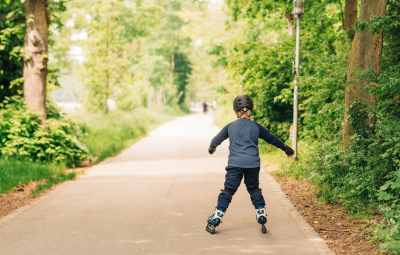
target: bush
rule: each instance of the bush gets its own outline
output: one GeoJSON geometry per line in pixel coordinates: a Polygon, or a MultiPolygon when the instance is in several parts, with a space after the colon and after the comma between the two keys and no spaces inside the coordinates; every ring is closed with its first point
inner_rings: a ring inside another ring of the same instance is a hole
{"type": "Polygon", "coordinates": [[[380,223],[373,228],[368,229],[369,231],[375,233],[371,240],[375,243],[379,244],[379,252],[386,254],[395,255],[400,254],[400,207],[398,206],[394,208],[382,206],[381,208],[381,212],[385,217],[380,223]]]}
{"type": "Polygon", "coordinates": [[[1,105],[0,112],[0,154],[4,157],[25,157],[43,162],[48,161],[66,162],[72,164],[82,161],[89,157],[88,149],[78,139],[81,135],[79,128],[72,122],[58,115],[58,119],[48,119],[44,125],[40,125],[40,116],[36,113],[27,108],[22,98],[17,96],[6,98],[1,105]]]}

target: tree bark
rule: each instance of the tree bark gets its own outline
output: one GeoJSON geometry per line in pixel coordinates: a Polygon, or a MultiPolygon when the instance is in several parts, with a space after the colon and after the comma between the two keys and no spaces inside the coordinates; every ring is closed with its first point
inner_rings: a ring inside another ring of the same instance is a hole
{"type": "MultiPolygon", "coordinates": [[[[345,0],[345,15],[343,25],[345,30],[347,31],[352,29],[354,25],[357,18],[357,0],[345,0]]],[[[355,34],[353,31],[350,31],[349,34],[349,38],[353,41],[355,34]]]]}
{"type": "MultiPolygon", "coordinates": [[[[354,72],[359,71],[367,70],[371,68],[375,69],[375,74],[379,74],[381,65],[383,40],[383,31],[380,31],[378,35],[374,34],[370,31],[367,30],[362,32],[356,32],[349,59],[348,76],[349,85],[347,86],[345,94],[345,112],[343,134],[343,149],[345,152],[348,147],[350,138],[355,132],[348,121],[349,114],[348,111],[350,105],[357,99],[363,103],[372,106],[376,105],[377,100],[375,95],[370,95],[364,91],[364,80],[354,81],[355,76],[354,72]]],[[[359,19],[363,20],[370,19],[374,16],[384,15],[386,12],[387,0],[363,0],[361,6],[360,15],[359,19]]],[[[375,121],[372,118],[367,121],[371,124],[375,121]]]]}
{"type": "Polygon", "coordinates": [[[46,85],[48,54],[48,36],[49,14],[46,10],[48,6],[48,1],[44,0],[25,0],[25,9],[27,20],[24,42],[24,50],[25,54],[23,75],[24,79],[24,98],[28,107],[41,114],[42,118],[42,124],[46,119],[46,85]]]}
{"type": "Polygon", "coordinates": [[[291,14],[284,14],[284,17],[288,25],[288,34],[291,38],[293,35],[293,27],[294,27],[291,22],[293,19],[293,15],[291,14]]]}

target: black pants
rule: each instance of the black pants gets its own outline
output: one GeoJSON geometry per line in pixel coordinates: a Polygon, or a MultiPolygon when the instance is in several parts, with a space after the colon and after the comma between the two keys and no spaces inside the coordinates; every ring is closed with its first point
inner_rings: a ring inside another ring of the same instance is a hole
{"type": "Polygon", "coordinates": [[[246,168],[230,167],[225,168],[227,171],[224,184],[225,188],[220,194],[218,198],[218,203],[217,207],[218,209],[226,211],[231,201],[234,194],[240,185],[240,184],[244,176],[244,182],[250,195],[250,197],[255,208],[265,207],[265,202],[260,189],[259,188],[259,177],[260,167],[254,168],[246,168]]]}

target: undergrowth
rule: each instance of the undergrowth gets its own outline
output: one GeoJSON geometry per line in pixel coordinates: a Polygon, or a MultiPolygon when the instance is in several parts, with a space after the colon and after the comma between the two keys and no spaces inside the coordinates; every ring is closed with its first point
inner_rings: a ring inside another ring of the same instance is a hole
{"type": "Polygon", "coordinates": [[[341,135],[333,135],[331,140],[323,139],[317,142],[310,142],[309,151],[296,164],[285,162],[281,168],[286,170],[278,173],[280,175],[287,175],[297,178],[304,178],[310,180],[316,187],[317,195],[327,202],[339,202],[347,208],[349,213],[356,214],[373,215],[377,213],[383,214],[384,218],[379,224],[369,229],[373,235],[371,241],[379,245],[379,252],[390,254],[400,254],[400,156],[400,123],[398,119],[400,115],[400,100],[395,99],[387,99],[382,103],[372,108],[355,101],[351,106],[349,120],[354,128],[355,132],[351,139],[349,148],[343,154],[341,135]],[[367,124],[372,113],[374,117],[374,125],[367,124]]]}
{"type": "Polygon", "coordinates": [[[84,160],[93,157],[95,162],[100,162],[106,158],[114,156],[148,134],[150,130],[167,121],[179,115],[188,113],[181,109],[166,108],[162,110],[157,110],[140,108],[130,112],[114,111],[104,114],[95,114],[77,113],[70,115],[61,114],[56,108],[48,105],[48,119],[45,125],[41,125],[39,115],[27,109],[21,97],[7,98],[3,103],[3,108],[0,108],[0,193],[7,193],[19,185],[35,181],[40,183],[32,193],[34,197],[38,196],[42,191],[60,182],[72,179],[76,176],[75,172],[65,174],[65,170],[78,164],[84,160]]]}

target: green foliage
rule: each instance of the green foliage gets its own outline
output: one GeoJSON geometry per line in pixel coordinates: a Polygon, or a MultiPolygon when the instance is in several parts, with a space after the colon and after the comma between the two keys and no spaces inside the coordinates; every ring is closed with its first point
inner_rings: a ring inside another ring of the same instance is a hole
{"type": "MultiPolygon", "coordinates": [[[[34,160],[44,161],[52,161],[65,162],[72,164],[85,160],[89,155],[87,148],[78,140],[80,133],[76,126],[69,120],[65,119],[58,114],[57,119],[48,119],[45,124],[40,125],[40,116],[27,108],[23,100],[17,96],[5,99],[2,104],[3,108],[0,108],[0,149],[1,155],[8,157],[27,157],[34,160]]],[[[53,114],[53,110],[48,113],[53,114]]]]}
{"type": "Polygon", "coordinates": [[[281,137],[288,137],[288,133],[290,125],[289,121],[292,117],[292,103],[287,100],[277,100],[277,97],[281,95],[282,90],[288,88],[292,77],[290,73],[290,52],[285,51],[288,48],[278,45],[275,47],[270,47],[258,42],[244,42],[232,44],[227,60],[227,64],[235,68],[233,72],[234,77],[241,82],[243,86],[256,103],[253,115],[253,119],[266,127],[273,133],[281,137]]]}
{"type": "Polygon", "coordinates": [[[373,34],[379,34],[379,31],[383,29],[387,31],[387,30],[394,29],[400,27],[400,21],[397,19],[395,19],[399,17],[391,17],[387,15],[384,15],[380,16],[374,16],[370,19],[366,20],[357,20],[357,25],[356,23],[355,30],[358,31],[363,31],[368,30],[372,31],[373,34]]]}
{"type": "Polygon", "coordinates": [[[222,104],[217,110],[214,114],[215,120],[215,124],[221,128],[234,121],[238,118],[237,117],[234,112],[231,105],[227,104],[222,104]]]}
{"type": "MultiPolygon", "coordinates": [[[[225,50],[223,54],[215,49],[209,52],[218,55],[218,62],[223,63],[227,69],[231,79],[244,89],[233,93],[246,93],[253,97],[256,106],[253,119],[265,126],[273,133],[284,140],[288,138],[290,126],[292,122],[293,96],[293,85],[292,65],[294,58],[295,37],[289,37],[278,30],[287,25],[282,18],[282,14],[290,13],[290,3],[282,1],[228,1],[228,13],[234,18],[230,22],[230,27],[240,30],[239,35],[225,44],[225,50]],[[272,43],[271,37],[277,38],[277,43],[272,43]]],[[[299,94],[300,134],[309,137],[320,136],[320,123],[326,120],[327,115],[332,116],[343,113],[343,106],[341,106],[346,85],[347,52],[348,46],[342,32],[337,30],[340,23],[340,10],[339,5],[322,3],[318,1],[312,1],[308,6],[307,15],[302,18],[301,63],[301,73],[299,94]],[[315,68],[317,63],[323,67],[315,68]]],[[[324,125],[337,131],[341,126],[335,117],[335,125],[324,125]]],[[[230,91],[227,87],[225,91],[230,91]]]]}
{"type": "MultiPolygon", "coordinates": [[[[371,239],[372,242],[379,245],[379,252],[386,254],[395,255],[400,253],[400,209],[398,203],[397,206],[392,207],[388,206],[380,206],[381,213],[384,217],[380,223],[373,227],[368,229],[368,231],[374,234],[371,239]]],[[[398,175],[400,172],[398,170],[398,175]]]]}
{"type": "MultiPolygon", "coordinates": [[[[162,56],[169,64],[168,69],[168,75],[164,76],[164,83],[158,83],[150,82],[150,86],[154,89],[164,88],[167,99],[166,102],[171,106],[184,103],[186,99],[186,88],[188,84],[188,78],[192,70],[189,54],[193,50],[190,46],[191,40],[182,34],[181,29],[189,20],[185,20],[178,14],[185,8],[193,8],[194,2],[190,0],[186,1],[171,0],[165,1],[158,0],[153,2],[162,9],[157,18],[157,26],[154,27],[147,37],[141,39],[144,46],[140,49],[146,54],[156,56],[162,56]]],[[[142,59],[143,63],[147,59],[142,59]]]]}
{"type": "MultiPolygon", "coordinates": [[[[372,69],[358,74],[357,79],[365,81],[367,93],[376,94],[378,105],[371,107],[363,105],[358,101],[354,102],[350,108],[349,120],[356,132],[351,140],[351,148],[344,154],[342,148],[342,129],[349,54],[351,46],[346,34],[342,29],[343,16],[342,1],[307,1],[306,12],[301,21],[301,47],[299,95],[300,163],[296,165],[285,159],[283,164],[287,174],[297,178],[308,178],[315,184],[319,195],[327,201],[340,201],[353,213],[375,210],[381,205],[389,210],[382,212],[390,224],[382,222],[374,232],[376,242],[383,242],[380,247],[382,253],[399,254],[399,226],[398,222],[400,187],[399,181],[400,139],[400,67],[400,28],[399,24],[400,0],[389,0],[387,15],[358,21],[355,31],[371,30],[375,34],[382,28],[384,33],[384,44],[381,73],[376,74],[372,69]]],[[[207,52],[216,56],[215,64],[224,66],[227,70],[229,82],[215,87],[215,91],[227,98],[240,93],[246,93],[253,97],[256,107],[253,119],[261,123],[283,140],[287,138],[292,119],[294,77],[291,72],[294,55],[295,37],[289,37],[283,32],[287,25],[281,15],[291,13],[291,1],[271,1],[228,0],[226,4],[226,12],[229,16],[226,27],[236,32],[227,43],[217,44],[207,52]]],[[[267,149],[260,143],[262,153],[272,154],[271,160],[275,161],[275,152],[267,149]]]]}
{"type": "Polygon", "coordinates": [[[107,99],[114,99],[118,105],[121,101],[122,108],[131,108],[143,105],[143,102],[146,98],[145,92],[146,88],[142,87],[142,83],[135,83],[134,74],[131,69],[132,63],[131,58],[134,39],[146,32],[147,27],[141,23],[145,22],[151,27],[153,22],[150,18],[157,13],[154,8],[152,9],[142,7],[140,3],[134,4],[127,6],[125,1],[90,1],[90,8],[87,2],[83,1],[79,1],[75,4],[75,8],[85,8],[78,11],[79,16],[76,14],[73,22],[76,23],[74,29],[82,30],[88,34],[88,39],[84,40],[82,44],[86,52],[86,58],[81,69],[81,76],[86,88],[86,95],[82,98],[85,108],[94,112],[98,111],[107,112],[108,110],[107,99]],[[125,105],[127,100],[136,104],[125,105]],[[126,91],[129,91],[129,99],[127,99],[126,91]]]}
{"type": "Polygon", "coordinates": [[[173,79],[174,77],[174,84],[176,85],[178,94],[179,94],[179,99],[178,103],[182,105],[185,101],[186,97],[186,87],[188,83],[188,77],[190,74],[192,70],[189,60],[185,55],[181,54],[175,54],[174,60],[176,67],[174,70],[173,79]]]}
{"type": "Polygon", "coordinates": [[[400,253],[400,212],[399,207],[395,208],[381,206],[381,213],[383,214],[384,218],[380,223],[373,228],[367,229],[371,232],[375,234],[374,235],[371,240],[377,244],[379,244],[380,249],[378,251],[386,254],[395,255],[400,253]]]}
{"type": "MultiPolygon", "coordinates": [[[[23,61],[24,54],[23,47],[25,32],[26,21],[33,18],[31,17],[25,17],[24,1],[5,0],[0,2],[0,102],[4,100],[5,97],[9,97],[15,95],[22,95],[23,93],[22,87],[23,83],[23,61]]],[[[66,5],[67,0],[61,0],[57,1],[49,1],[50,20],[49,35],[49,44],[54,45],[53,35],[60,33],[63,26],[60,19],[60,14],[66,10],[65,3],[66,5]]],[[[57,86],[58,69],[49,67],[48,84],[57,86]]]]}
{"type": "Polygon", "coordinates": [[[82,141],[88,148],[91,154],[95,157],[97,157],[96,162],[100,162],[106,158],[113,156],[132,145],[141,138],[147,135],[148,131],[157,125],[171,119],[175,116],[183,114],[181,111],[170,108],[158,111],[142,108],[138,108],[131,112],[113,111],[106,114],[101,113],[93,114],[79,114],[72,117],[79,126],[81,130],[85,135],[82,139],[82,141]]]}
{"type": "Polygon", "coordinates": [[[40,181],[40,180],[52,178],[52,176],[60,176],[67,165],[54,162],[50,163],[35,162],[25,158],[8,158],[2,157],[0,161],[0,193],[7,193],[15,187],[19,185],[26,184],[32,181],[40,181]]]}
{"type": "Polygon", "coordinates": [[[21,54],[23,44],[25,27],[25,14],[22,1],[0,1],[0,15],[3,19],[0,19],[0,102],[7,96],[15,95],[22,92],[20,82],[13,82],[22,77],[23,61],[21,54]]]}
{"type": "Polygon", "coordinates": [[[78,98],[90,112],[108,112],[107,100],[111,99],[115,101],[118,109],[128,111],[142,106],[160,107],[160,103],[153,103],[161,96],[157,94],[162,92],[163,101],[171,106],[185,102],[186,90],[188,83],[188,77],[191,71],[189,55],[192,49],[188,45],[192,42],[188,37],[182,36],[180,29],[186,22],[177,13],[182,10],[182,6],[193,7],[194,3],[190,1],[178,1],[174,0],[162,1],[100,1],[74,1],[70,3],[69,9],[62,17],[63,22],[68,24],[56,38],[56,43],[52,48],[54,53],[53,58],[50,62],[52,66],[68,68],[72,73],[77,67],[81,82],[85,85],[85,92],[78,98]],[[84,59],[74,59],[70,49],[83,49],[84,59]]]}
{"type": "Polygon", "coordinates": [[[106,158],[113,156],[125,149],[144,136],[154,127],[185,112],[169,108],[159,111],[141,108],[133,112],[113,112],[106,114],[99,113],[90,115],[81,115],[75,116],[77,125],[68,120],[50,104],[47,123],[43,125],[39,124],[40,116],[29,111],[22,100],[16,97],[4,100],[4,109],[0,109],[0,126],[1,150],[3,155],[0,159],[0,193],[7,193],[16,186],[34,181],[44,181],[32,191],[34,197],[38,196],[42,191],[60,182],[76,177],[75,171],[67,174],[63,172],[70,164],[79,162],[89,157],[88,149],[81,142],[85,142],[93,156],[97,157],[95,162],[100,162],[106,158]],[[84,132],[79,137],[80,142],[73,136],[84,132]]]}

